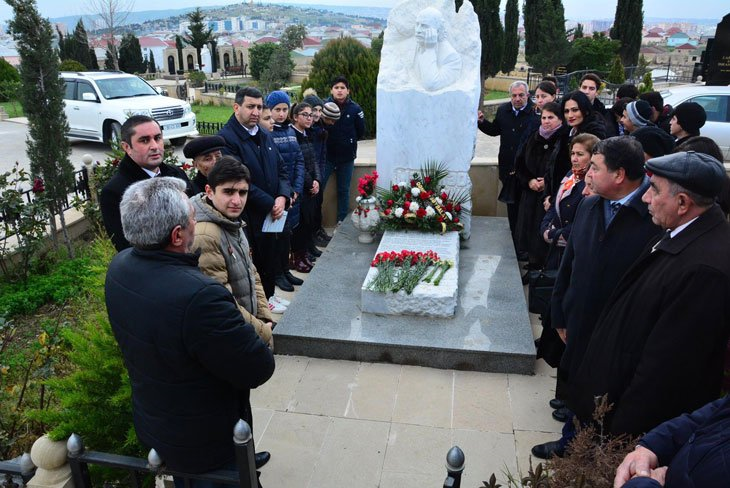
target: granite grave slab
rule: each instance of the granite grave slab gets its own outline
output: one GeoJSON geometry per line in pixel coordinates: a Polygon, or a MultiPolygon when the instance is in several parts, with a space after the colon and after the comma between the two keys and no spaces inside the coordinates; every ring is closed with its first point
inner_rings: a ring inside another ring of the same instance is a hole
{"type": "Polygon", "coordinates": [[[361,287],[379,243],[362,244],[357,241],[358,233],[348,217],[339,228],[274,331],[276,352],[280,354],[301,355],[310,357],[416,365],[437,368],[525,374],[532,374],[535,362],[534,342],[518,266],[506,218],[473,217],[472,238],[462,243],[459,268],[459,293],[455,317],[448,318],[385,315],[363,312],[361,306],[361,287]]]}

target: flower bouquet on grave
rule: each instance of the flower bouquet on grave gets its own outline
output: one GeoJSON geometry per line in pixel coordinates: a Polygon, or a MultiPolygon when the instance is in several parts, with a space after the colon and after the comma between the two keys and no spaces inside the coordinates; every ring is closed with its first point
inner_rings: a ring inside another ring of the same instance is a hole
{"type": "Polygon", "coordinates": [[[467,192],[449,194],[441,183],[448,175],[448,171],[442,163],[429,162],[418,172],[414,172],[409,182],[400,182],[392,184],[389,189],[379,189],[378,196],[380,203],[380,222],[379,227],[383,230],[416,230],[435,233],[444,233],[450,231],[460,231],[464,229],[459,217],[467,211],[462,206],[471,199],[467,192]]]}
{"type": "Polygon", "coordinates": [[[450,262],[441,260],[437,253],[430,250],[425,252],[407,250],[403,250],[398,253],[394,251],[377,253],[370,266],[377,269],[377,275],[368,283],[367,289],[381,293],[396,293],[403,289],[409,296],[422,280],[429,282],[434,279],[433,285],[437,286],[445,273],[451,266],[450,262]]]}

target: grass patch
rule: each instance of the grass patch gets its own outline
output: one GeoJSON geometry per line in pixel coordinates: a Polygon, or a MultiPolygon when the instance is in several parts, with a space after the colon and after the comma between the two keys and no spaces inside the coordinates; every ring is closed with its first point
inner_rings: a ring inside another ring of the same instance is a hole
{"type": "Polygon", "coordinates": [[[196,105],[192,105],[192,109],[195,114],[198,121],[212,123],[219,122],[224,123],[228,121],[233,112],[231,106],[196,105]]]}
{"type": "Polygon", "coordinates": [[[493,100],[503,99],[507,99],[511,97],[510,96],[509,92],[501,91],[491,90],[486,93],[486,94],[484,98],[484,101],[493,100]]]}
{"type": "Polygon", "coordinates": [[[9,101],[7,102],[0,102],[0,106],[2,106],[11,118],[19,117],[23,117],[25,115],[22,107],[19,101],[13,102],[9,101]]]}

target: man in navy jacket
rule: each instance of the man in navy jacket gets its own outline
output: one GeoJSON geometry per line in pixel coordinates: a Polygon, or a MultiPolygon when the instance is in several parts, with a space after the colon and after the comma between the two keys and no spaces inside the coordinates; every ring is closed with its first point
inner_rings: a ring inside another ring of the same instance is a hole
{"type": "Polygon", "coordinates": [[[262,226],[268,214],[275,220],[281,218],[285,209],[289,206],[291,191],[288,174],[282,158],[273,142],[269,133],[258,126],[259,119],[263,106],[263,95],[257,88],[244,87],[235,94],[234,113],[218,134],[224,138],[227,144],[222,153],[235,156],[248,168],[251,175],[248,199],[244,217],[248,225],[249,241],[253,249],[253,261],[259,273],[267,298],[274,296],[275,287],[276,258],[275,234],[262,232],[262,226]]]}

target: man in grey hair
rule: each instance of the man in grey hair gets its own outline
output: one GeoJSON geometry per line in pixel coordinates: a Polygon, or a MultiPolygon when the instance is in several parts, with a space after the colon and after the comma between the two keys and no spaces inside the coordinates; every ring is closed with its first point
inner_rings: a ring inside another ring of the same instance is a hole
{"type": "MultiPolygon", "coordinates": [[[[170,470],[198,473],[219,469],[235,469],[234,450],[230,435],[239,417],[252,424],[249,391],[267,381],[275,371],[273,354],[257,335],[253,327],[244,321],[232,295],[225,287],[199,270],[197,254],[191,254],[194,239],[195,213],[185,194],[186,182],[173,177],[157,177],[132,184],[125,192],[120,207],[124,236],[133,247],[123,250],[111,261],[105,284],[107,310],[113,332],[122,352],[132,386],[133,418],[136,432],[143,444],[156,450],[170,470]]],[[[191,479],[194,488],[198,482],[191,479]]]]}

